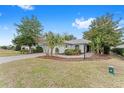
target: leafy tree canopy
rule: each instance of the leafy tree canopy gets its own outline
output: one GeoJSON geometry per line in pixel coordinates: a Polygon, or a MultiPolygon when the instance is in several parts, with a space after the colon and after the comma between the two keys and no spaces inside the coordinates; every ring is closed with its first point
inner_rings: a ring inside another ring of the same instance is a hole
{"type": "Polygon", "coordinates": [[[122,32],[122,28],[119,27],[119,21],[121,20],[115,20],[113,19],[113,15],[111,14],[105,14],[105,15],[98,17],[92,21],[90,26],[89,27],[89,31],[85,32],[84,33],[84,38],[85,38],[92,41],[91,45],[93,50],[97,53],[103,53],[104,51],[104,47],[106,46],[111,47],[109,46],[114,46],[121,42],[122,32]]]}
{"type": "Polygon", "coordinates": [[[69,35],[65,33],[63,36],[65,40],[68,40],[66,41],[75,39],[77,38],[72,35],[69,35]]]}
{"type": "Polygon", "coordinates": [[[19,45],[28,45],[30,49],[29,49],[31,52],[31,46],[37,44],[38,42],[38,40],[42,33],[41,32],[43,31],[43,27],[37,18],[38,17],[32,16],[31,18],[27,17],[22,18],[21,22],[18,24],[16,24],[17,35],[13,41],[14,44],[19,45]]]}

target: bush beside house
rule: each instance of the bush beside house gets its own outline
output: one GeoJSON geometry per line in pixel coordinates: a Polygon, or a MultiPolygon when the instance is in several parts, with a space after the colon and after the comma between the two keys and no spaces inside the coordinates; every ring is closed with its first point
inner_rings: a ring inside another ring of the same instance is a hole
{"type": "Polygon", "coordinates": [[[20,50],[21,54],[28,54],[29,52],[29,50],[27,50],[23,48],[20,50]]]}
{"type": "Polygon", "coordinates": [[[64,54],[67,55],[77,55],[81,54],[81,50],[79,49],[66,49],[64,54]]]}
{"type": "Polygon", "coordinates": [[[124,56],[124,48],[115,48],[111,50],[113,51],[111,52],[113,52],[122,56],[124,56]]]}
{"type": "MultiPolygon", "coordinates": [[[[36,48],[32,48],[31,51],[32,49],[32,53],[42,53],[43,52],[43,48],[39,46],[36,46],[36,48]]],[[[29,52],[29,50],[25,48],[23,48],[19,51],[23,54],[28,54],[29,52]]]]}
{"type": "Polygon", "coordinates": [[[35,50],[34,48],[32,52],[35,53],[42,53],[43,52],[43,48],[39,46],[37,46],[35,50]]]}
{"type": "Polygon", "coordinates": [[[16,51],[20,51],[21,50],[21,46],[20,45],[16,45],[14,50],[16,51]]]}

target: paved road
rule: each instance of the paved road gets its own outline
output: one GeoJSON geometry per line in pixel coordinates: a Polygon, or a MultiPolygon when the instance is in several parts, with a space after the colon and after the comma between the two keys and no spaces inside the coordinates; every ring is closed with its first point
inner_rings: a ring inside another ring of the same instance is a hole
{"type": "Polygon", "coordinates": [[[12,56],[4,57],[0,57],[0,64],[9,62],[23,59],[32,58],[38,57],[41,56],[45,55],[41,53],[37,53],[35,54],[28,54],[24,55],[12,56]]]}

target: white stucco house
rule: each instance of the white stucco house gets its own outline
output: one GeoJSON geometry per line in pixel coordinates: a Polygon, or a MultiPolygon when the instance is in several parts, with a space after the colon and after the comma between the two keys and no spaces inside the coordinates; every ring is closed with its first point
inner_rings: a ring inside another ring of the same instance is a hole
{"type": "MultiPolygon", "coordinates": [[[[29,46],[25,45],[21,46],[21,51],[22,49],[29,50],[29,46]]],[[[36,49],[36,46],[33,46],[30,48],[35,49],[36,49]]]]}
{"type": "MultiPolygon", "coordinates": [[[[57,54],[55,53],[60,54],[64,54],[64,51],[67,49],[74,49],[78,47],[81,51],[81,53],[84,53],[84,49],[85,51],[86,52],[90,52],[90,48],[89,44],[91,41],[84,39],[76,39],[74,40],[66,41],[61,45],[56,46],[53,50],[53,54],[57,54]]],[[[43,42],[39,44],[43,49],[43,52],[46,53],[50,53],[51,50],[49,49],[46,42],[43,42]]]]}
{"type": "MultiPolygon", "coordinates": [[[[73,39],[75,40],[66,41],[61,45],[55,46],[55,48],[53,50],[53,54],[64,54],[65,50],[68,49],[73,49],[77,48],[80,49],[82,54],[84,53],[84,49],[85,50],[85,54],[86,53],[91,51],[90,45],[89,47],[89,44],[91,41],[84,39],[73,39]]],[[[51,50],[48,46],[44,39],[42,37],[39,41],[39,44],[37,44],[43,48],[43,52],[46,53],[50,53],[51,51],[51,50]]],[[[20,48],[23,49],[29,50],[29,47],[25,45],[20,48]]],[[[32,46],[33,49],[37,48],[35,47],[37,46],[32,46]]]]}

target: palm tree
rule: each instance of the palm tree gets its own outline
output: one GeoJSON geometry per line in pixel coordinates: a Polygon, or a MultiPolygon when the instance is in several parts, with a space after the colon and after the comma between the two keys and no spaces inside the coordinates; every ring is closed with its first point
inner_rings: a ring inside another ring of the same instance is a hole
{"type": "Polygon", "coordinates": [[[64,38],[60,35],[59,34],[55,34],[52,32],[48,32],[48,34],[47,32],[45,36],[46,38],[46,42],[51,51],[50,52],[51,57],[53,55],[53,51],[54,47],[63,43],[64,42],[64,38]]]}

